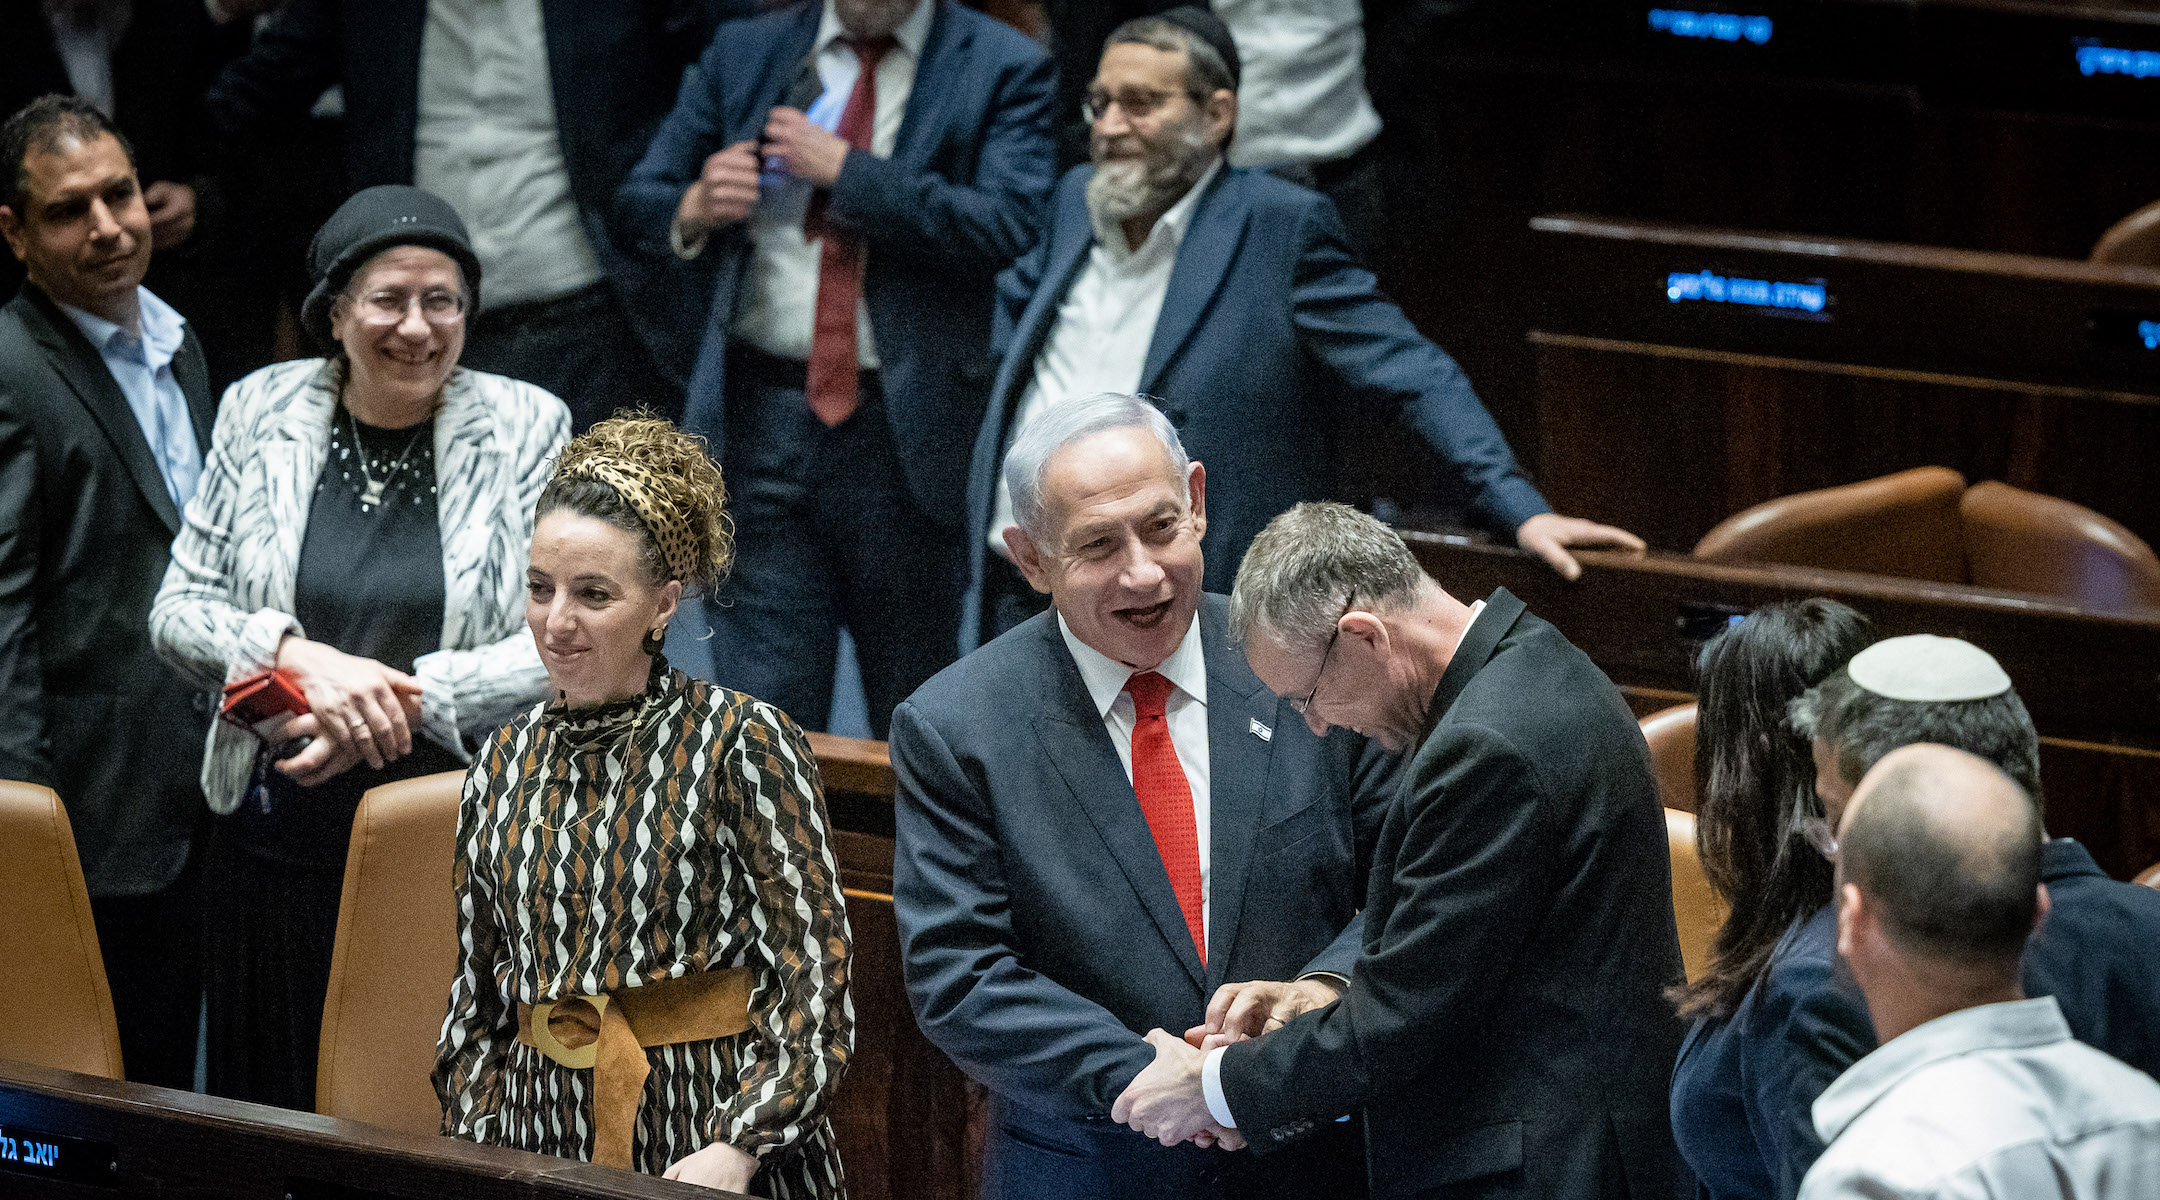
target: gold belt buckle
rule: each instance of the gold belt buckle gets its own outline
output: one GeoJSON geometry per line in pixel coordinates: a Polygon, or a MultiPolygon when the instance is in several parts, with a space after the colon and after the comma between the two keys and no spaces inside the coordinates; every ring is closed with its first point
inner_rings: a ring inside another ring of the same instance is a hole
{"type": "Polygon", "coordinates": [[[566,1047],[552,1032],[549,1019],[558,1004],[579,1001],[590,1004],[602,1019],[612,997],[605,994],[591,996],[581,996],[539,1004],[532,1007],[529,1032],[535,1047],[552,1060],[572,1069],[591,1069],[597,1060],[598,1037],[592,1042],[577,1048],[566,1047]]]}

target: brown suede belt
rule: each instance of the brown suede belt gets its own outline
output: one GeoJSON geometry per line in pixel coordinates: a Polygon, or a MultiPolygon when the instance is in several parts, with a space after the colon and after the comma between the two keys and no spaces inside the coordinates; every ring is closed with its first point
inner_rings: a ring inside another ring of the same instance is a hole
{"type": "Polygon", "coordinates": [[[591,1099],[594,1134],[592,1162],[631,1170],[635,1120],[650,1066],[643,1048],[728,1037],[749,1029],[750,972],[746,966],[657,981],[603,995],[571,997],[538,1005],[518,1005],[518,1040],[569,1069],[592,1069],[591,1099]]]}

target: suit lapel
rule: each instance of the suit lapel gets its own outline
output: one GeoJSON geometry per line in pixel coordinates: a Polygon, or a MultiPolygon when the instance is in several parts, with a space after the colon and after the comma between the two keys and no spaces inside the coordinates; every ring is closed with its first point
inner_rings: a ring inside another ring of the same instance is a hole
{"type": "Polygon", "coordinates": [[[1016,415],[1019,398],[1034,379],[1035,362],[1055,324],[1059,310],[1095,244],[1083,205],[1073,235],[1052,242],[1044,276],[1023,314],[1013,349],[1007,351],[1006,364],[1010,364],[995,402],[1004,415],[1000,423],[1007,440],[1014,432],[1008,425],[1016,415]]]}
{"type": "Polygon", "coordinates": [[[1084,811],[1145,910],[1197,988],[1204,986],[1205,974],[1165,868],[1130,781],[1063,640],[1053,615],[1043,623],[1052,680],[1050,703],[1034,724],[1047,759],[1064,781],[1076,804],[1084,811]]]}
{"type": "Polygon", "coordinates": [[[1524,603],[1504,588],[1497,588],[1485,601],[1485,606],[1461,640],[1436,689],[1426,720],[1425,735],[1429,736],[1432,730],[1496,651],[1498,646],[1526,610],[1524,603]]]}
{"type": "Polygon", "coordinates": [[[479,589],[497,576],[503,565],[491,561],[490,544],[500,523],[481,510],[494,497],[505,470],[504,449],[494,436],[493,422],[476,394],[470,372],[453,372],[434,434],[438,468],[438,525],[442,532],[445,592],[443,649],[494,639],[475,635],[464,623],[499,608],[483,604],[479,589]]]}
{"type": "Polygon", "coordinates": [[[932,0],[937,5],[914,76],[917,86],[911,87],[892,156],[919,171],[925,169],[935,136],[945,125],[940,112],[953,92],[950,87],[919,86],[923,83],[962,77],[972,33],[953,22],[946,0],[932,0]]]}
{"type": "Polygon", "coordinates": [[[1226,279],[1244,235],[1250,213],[1234,185],[1235,178],[1226,165],[1200,199],[1180,247],[1151,342],[1140,389],[1144,393],[1156,393],[1167,368],[1188,341],[1226,279]]]}
{"type": "Polygon", "coordinates": [[[1272,733],[1277,721],[1277,698],[1253,675],[1240,650],[1230,642],[1224,610],[1210,597],[1201,608],[1203,650],[1207,668],[1210,801],[1209,952],[1204,990],[1209,994],[1227,979],[1238,930],[1254,839],[1273,789],[1272,733]],[[1255,726],[1269,730],[1269,737],[1260,736],[1255,726]]]}
{"type": "Polygon", "coordinates": [[[337,418],[335,393],[327,386],[328,366],[318,369],[306,387],[285,407],[276,426],[268,431],[260,451],[264,512],[271,515],[269,531],[273,546],[266,606],[293,612],[299,559],[312,507],[314,486],[326,462],[330,422],[337,418]]]}
{"type": "Polygon", "coordinates": [[[217,397],[212,394],[200,343],[191,326],[184,326],[184,342],[182,350],[173,360],[172,370],[186,400],[199,454],[206,457],[212,442],[217,397]]]}
{"type": "Polygon", "coordinates": [[[24,284],[24,293],[34,300],[30,310],[38,318],[25,323],[48,354],[55,369],[101,429],[142,496],[173,534],[179,532],[180,518],[140,424],[99,353],[69,317],[33,285],[24,284]]]}

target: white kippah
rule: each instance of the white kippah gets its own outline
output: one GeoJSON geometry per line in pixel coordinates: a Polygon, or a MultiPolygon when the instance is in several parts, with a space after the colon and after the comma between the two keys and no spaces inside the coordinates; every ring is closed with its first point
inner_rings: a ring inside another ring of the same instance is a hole
{"type": "Polygon", "coordinates": [[[1923,634],[1890,638],[1874,644],[1853,657],[1847,668],[1852,681],[1868,691],[1896,701],[1955,702],[1985,699],[2008,692],[2013,685],[1993,656],[1964,640],[1923,634]]]}

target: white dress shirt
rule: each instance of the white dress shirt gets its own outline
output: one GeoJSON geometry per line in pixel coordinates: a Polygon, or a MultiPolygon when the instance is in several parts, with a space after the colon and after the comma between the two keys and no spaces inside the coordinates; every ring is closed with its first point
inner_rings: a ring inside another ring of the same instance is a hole
{"type": "MultiPolygon", "coordinates": [[[[1217,1047],[1206,1054],[1203,1064],[1202,1077],[1203,1097],[1210,1114],[1217,1124],[1226,1129],[1236,1129],[1236,1123],[1223,1092],[1220,1077],[1220,1062],[1226,1047],[1217,1047]]],[[[1470,607],[1470,615],[1456,644],[1458,649],[1472,626],[1485,609],[1485,601],[1477,600],[1470,607]]],[[[1338,991],[1343,990],[1343,984],[1338,984],[1338,991]]]]}
{"type": "Polygon", "coordinates": [[[1258,166],[1286,162],[1311,163],[1348,157],[1373,140],[1382,126],[1365,86],[1363,13],[1360,0],[1214,0],[1212,7],[1230,31],[1241,61],[1238,118],[1229,158],[1236,166],[1258,166]]]}
{"type": "Polygon", "coordinates": [[[1802,1182],[1801,1200],[1853,1198],[2121,1198],[2160,1196],[2160,1082],[2072,1038],[2054,997],[1972,1007],[1935,1019],[1890,1041],[1849,1068],[1813,1103],[1813,1124],[1828,1146],[1802,1182]]]}
{"type": "Polygon", "coordinates": [[[115,86],[112,69],[112,54],[127,31],[132,15],[132,4],[108,2],[82,13],[91,18],[91,24],[77,24],[66,12],[46,11],[57,51],[74,94],[111,118],[115,111],[115,86]]]}
{"type": "MultiPolygon", "coordinates": [[[[1036,360],[1033,381],[1021,397],[1007,436],[1007,447],[1038,413],[1065,402],[1107,392],[1130,394],[1138,389],[1179,250],[1200,198],[1222,166],[1219,158],[1155,224],[1138,249],[1130,248],[1122,228],[1114,223],[1098,224],[1088,259],[1058,308],[1057,318],[1036,360]]],[[[1015,524],[1010,495],[1000,471],[988,541],[994,551],[1009,556],[1002,532],[1015,524]]]]}
{"type": "MultiPolygon", "coordinates": [[[[802,227],[814,188],[770,165],[761,178],[757,208],[749,223],[750,246],[732,335],[771,356],[806,362],[812,349],[822,238],[806,239],[802,227]]],[[[879,59],[870,153],[887,158],[893,153],[936,7],[929,0],[923,0],[894,31],[895,46],[879,59]]],[[[826,0],[814,52],[822,92],[806,113],[812,122],[834,133],[859,76],[861,64],[845,37],[832,0],[826,0]]],[[[857,325],[858,363],[865,370],[879,366],[866,300],[858,298],[857,325]]],[[[867,247],[862,263],[868,272],[867,247]]]]}
{"type": "Polygon", "coordinates": [[[137,286],[140,337],[100,317],[66,305],[59,305],[96,349],[126,399],[150,449],[176,508],[183,510],[195,491],[203,467],[203,454],[197,442],[186,397],[173,372],[171,364],[184,342],[184,317],[148,290],[137,286]]]}
{"type": "MultiPolygon", "coordinates": [[[[1165,703],[1166,722],[1171,741],[1187,780],[1192,797],[1201,881],[1203,931],[1208,929],[1210,866],[1210,782],[1207,725],[1207,676],[1197,614],[1179,646],[1156,670],[1174,686],[1165,703]]],[[[1124,689],[1134,670],[1079,641],[1060,613],[1058,620],[1060,631],[1124,768],[1129,783],[1132,778],[1132,737],[1136,721],[1134,701],[1124,689]]]]}
{"type": "Polygon", "coordinates": [[[561,297],[600,281],[601,272],[575,203],[560,142],[540,0],[428,0],[421,45],[413,183],[447,201],[467,225],[483,273],[482,310],[561,297]]]}

